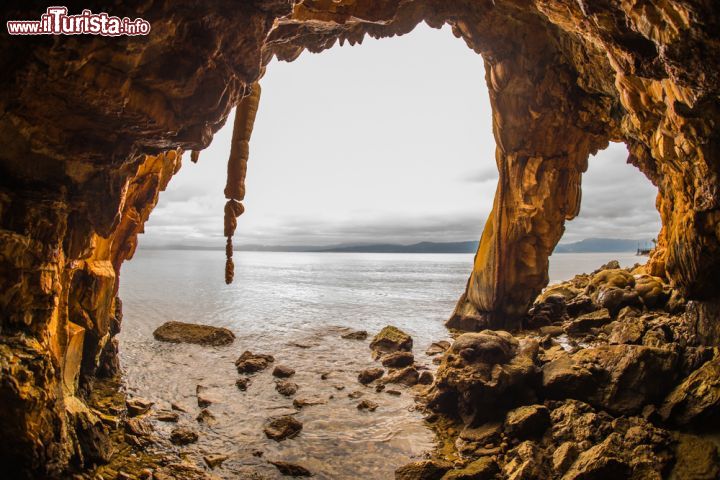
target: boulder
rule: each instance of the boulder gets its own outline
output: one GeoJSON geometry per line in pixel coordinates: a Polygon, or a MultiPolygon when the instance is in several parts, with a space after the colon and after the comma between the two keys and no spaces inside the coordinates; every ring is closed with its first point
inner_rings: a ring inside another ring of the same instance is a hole
{"type": "Polygon", "coordinates": [[[549,398],[560,399],[572,398],[582,400],[616,414],[631,414],[639,412],[644,405],[662,400],[672,386],[677,376],[678,354],[671,350],[634,345],[602,345],[592,348],[582,349],[572,354],[564,354],[542,366],[542,384],[545,395],[549,398]]]}
{"type": "Polygon", "coordinates": [[[277,392],[284,396],[291,396],[297,393],[298,388],[299,388],[297,384],[292,382],[288,381],[281,380],[276,383],[275,386],[277,392]]]}
{"type": "Polygon", "coordinates": [[[269,463],[275,466],[281,474],[285,476],[296,477],[309,477],[313,474],[306,468],[298,464],[288,462],[280,461],[269,461],[269,463]]]}
{"type": "Polygon", "coordinates": [[[669,478],[681,479],[714,480],[720,478],[720,455],[718,451],[718,447],[711,441],[707,439],[692,435],[679,434],[676,450],[676,462],[669,478]]]}
{"type": "Polygon", "coordinates": [[[561,474],[565,473],[576,460],[578,453],[577,448],[574,442],[566,441],[552,452],[552,464],[554,472],[561,474]]]}
{"type": "Polygon", "coordinates": [[[461,469],[448,471],[442,478],[442,480],[494,480],[499,472],[498,465],[492,457],[484,456],[461,469]]]}
{"type": "Polygon", "coordinates": [[[624,317],[624,318],[613,323],[608,339],[609,344],[637,344],[641,342],[646,329],[646,323],[643,318],[631,317],[624,317]]]}
{"type": "Polygon", "coordinates": [[[530,405],[516,408],[508,413],[505,419],[504,428],[507,435],[513,438],[523,440],[542,436],[545,431],[550,427],[550,413],[548,408],[543,405],[530,405]]]}
{"type": "Polygon", "coordinates": [[[380,360],[383,366],[387,368],[401,368],[409,366],[414,363],[414,355],[410,352],[402,351],[398,351],[382,356],[380,360]]]}
{"type": "Polygon", "coordinates": [[[269,419],[269,420],[264,428],[264,432],[268,438],[279,442],[289,438],[293,438],[299,434],[303,428],[303,424],[291,415],[285,415],[269,419]]]}
{"type": "Polygon", "coordinates": [[[392,371],[381,381],[385,384],[399,384],[411,387],[417,384],[419,380],[419,374],[415,367],[411,366],[401,369],[392,371]]]}
{"type": "Polygon", "coordinates": [[[408,334],[393,326],[386,326],[374,337],[370,344],[370,348],[373,352],[374,358],[378,358],[384,354],[400,351],[411,351],[413,346],[413,340],[408,334]]]}
{"type": "Polygon", "coordinates": [[[666,421],[678,426],[687,426],[702,427],[708,429],[720,427],[720,357],[709,361],[693,372],[674,389],[665,399],[660,409],[660,415],[666,421]]]}
{"type": "Polygon", "coordinates": [[[198,440],[198,434],[194,431],[186,427],[178,427],[173,429],[171,433],[170,440],[173,444],[181,446],[197,442],[198,440]]]}
{"type": "Polygon", "coordinates": [[[380,378],[384,375],[384,369],[378,367],[376,368],[372,368],[366,369],[362,371],[358,374],[358,380],[361,384],[366,385],[380,378]]]}
{"type": "Polygon", "coordinates": [[[154,331],[153,335],[156,340],[174,343],[190,343],[203,345],[216,346],[228,345],[234,341],[235,336],[229,329],[203,325],[171,321],[163,324],[154,331]]]}
{"type": "Polygon", "coordinates": [[[452,469],[452,464],[446,461],[433,459],[431,460],[423,460],[407,464],[396,469],[395,474],[395,480],[440,480],[448,471],[452,469]]]}
{"type": "Polygon", "coordinates": [[[435,381],[427,394],[428,406],[434,411],[461,418],[465,423],[474,422],[481,423],[503,414],[515,406],[535,402],[535,389],[539,383],[539,373],[535,363],[538,351],[538,343],[529,339],[520,342],[507,332],[486,330],[478,333],[467,333],[459,336],[443,357],[442,362],[435,375],[435,381]]]}
{"type": "Polygon", "coordinates": [[[565,328],[566,333],[575,335],[588,332],[593,328],[597,328],[609,323],[612,319],[609,312],[605,307],[601,309],[590,313],[584,314],[569,322],[565,328]]]}
{"type": "Polygon", "coordinates": [[[295,370],[287,366],[282,365],[278,365],[273,369],[272,375],[278,378],[289,378],[295,374],[295,370]]]}
{"type": "Polygon", "coordinates": [[[245,351],[235,362],[235,366],[237,367],[237,371],[242,374],[252,374],[266,369],[270,364],[274,362],[274,358],[270,355],[260,354],[254,354],[249,351],[245,351]]]}
{"type": "Polygon", "coordinates": [[[375,402],[366,399],[362,401],[357,405],[357,409],[360,410],[366,410],[371,412],[375,411],[378,407],[379,405],[375,402]]]}
{"type": "Polygon", "coordinates": [[[515,480],[524,480],[552,478],[548,471],[549,469],[544,458],[543,452],[536,443],[530,441],[526,441],[521,443],[516,447],[508,452],[505,457],[505,462],[503,469],[504,478],[515,480]]]}
{"type": "Polygon", "coordinates": [[[648,275],[635,275],[635,290],[637,291],[642,302],[648,309],[658,309],[663,307],[667,302],[669,298],[669,287],[665,286],[661,278],[648,275]]]}

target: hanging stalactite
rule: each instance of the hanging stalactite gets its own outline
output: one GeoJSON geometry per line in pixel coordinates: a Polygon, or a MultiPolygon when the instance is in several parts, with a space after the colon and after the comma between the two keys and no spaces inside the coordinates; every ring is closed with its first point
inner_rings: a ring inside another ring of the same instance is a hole
{"type": "Polygon", "coordinates": [[[225,205],[224,212],[224,235],[227,239],[226,248],[226,256],[225,279],[226,284],[232,283],[234,276],[233,249],[232,238],[237,226],[237,219],[244,211],[243,201],[245,194],[245,182],[249,152],[249,143],[259,103],[261,88],[257,82],[252,85],[250,93],[242,98],[236,109],[230,155],[228,161],[227,180],[224,192],[225,196],[228,200],[225,205]]]}

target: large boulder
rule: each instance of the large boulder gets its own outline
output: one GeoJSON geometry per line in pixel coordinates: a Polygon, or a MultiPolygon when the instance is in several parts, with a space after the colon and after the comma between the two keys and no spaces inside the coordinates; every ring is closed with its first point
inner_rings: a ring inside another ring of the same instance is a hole
{"type": "Polygon", "coordinates": [[[690,426],[701,427],[709,429],[720,425],[720,357],[709,361],[693,372],[668,395],[661,407],[660,412],[663,419],[679,426],[690,426]]]}
{"type": "Polygon", "coordinates": [[[234,341],[235,336],[229,329],[204,325],[187,323],[174,321],[170,321],[163,324],[154,331],[153,335],[156,340],[174,343],[190,343],[204,345],[217,346],[228,345],[234,341]]]}
{"type": "Polygon", "coordinates": [[[582,400],[616,414],[631,414],[639,412],[645,404],[659,402],[672,387],[677,376],[678,354],[672,350],[636,345],[602,345],[592,348],[583,349],[571,354],[564,354],[542,366],[542,384],[544,393],[548,398],[561,399],[572,398],[582,400]]]}
{"type": "Polygon", "coordinates": [[[467,333],[459,336],[444,356],[436,375],[435,381],[427,395],[429,407],[437,411],[462,418],[466,423],[473,422],[481,423],[494,417],[501,420],[504,413],[516,406],[526,403],[533,403],[535,396],[534,390],[539,382],[538,370],[535,365],[538,349],[537,343],[530,340],[520,342],[507,332],[486,330],[479,333],[467,333]]]}
{"type": "Polygon", "coordinates": [[[393,326],[386,326],[374,337],[369,346],[373,353],[374,358],[379,358],[383,355],[390,353],[401,351],[411,352],[413,345],[413,340],[408,334],[393,326]]]}

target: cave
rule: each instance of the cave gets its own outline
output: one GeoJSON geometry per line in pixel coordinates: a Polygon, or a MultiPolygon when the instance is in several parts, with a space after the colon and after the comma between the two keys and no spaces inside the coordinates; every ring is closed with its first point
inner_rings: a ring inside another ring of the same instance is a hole
{"type": "MultiPolygon", "coordinates": [[[[493,209],[483,231],[470,278],[447,325],[460,331],[517,331],[548,281],[548,258],[563,234],[564,224],[580,211],[582,176],[590,156],[613,142],[625,142],[629,159],[658,189],[657,205],[662,222],[657,245],[644,268],[647,275],[661,279],[683,300],[681,348],[701,350],[703,361],[685,362],[691,376],[717,367],[705,357],[719,343],[720,211],[718,147],[720,28],[717,5],[707,0],[651,2],[616,0],[597,2],[565,0],[401,0],[253,0],[241,3],[149,0],[112,5],[112,15],[145,19],[152,27],[148,35],[111,37],[88,35],[2,35],[0,60],[3,64],[0,169],[0,404],[1,458],[10,478],[59,478],[103,459],[98,447],[109,441],[98,426],[101,422],[86,404],[98,377],[117,375],[117,336],[123,313],[117,293],[121,264],[132,256],[145,221],[185,157],[196,162],[235,106],[238,110],[226,191],[226,235],[230,242],[244,198],[244,169],[259,93],[258,82],[272,57],[291,62],[305,51],[320,52],[338,43],[406,34],[422,21],[435,28],[446,25],[483,59],[492,108],[499,179],[493,209]]],[[[39,19],[46,9],[15,1],[4,4],[7,19],[39,19]]],[[[69,12],[105,12],[106,4],[68,2],[69,12]]],[[[483,333],[482,341],[508,344],[511,351],[523,351],[501,333],[483,333]]],[[[442,408],[455,397],[443,393],[430,402],[442,408]]],[[[717,422],[717,400],[707,420],[717,422]]],[[[232,281],[232,263],[228,261],[227,280],[232,281]]]]}

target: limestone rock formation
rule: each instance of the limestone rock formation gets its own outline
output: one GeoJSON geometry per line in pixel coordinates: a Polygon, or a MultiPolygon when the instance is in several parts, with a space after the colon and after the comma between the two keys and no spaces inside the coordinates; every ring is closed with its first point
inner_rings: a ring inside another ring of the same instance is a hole
{"type": "MultiPolygon", "coordinates": [[[[455,35],[483,57],[492,108],[499,180],[493,209],[484,229],[470,279],[449,323],[453,327],[480,331],[487,328],[516,329],[547,280],[548,257],[563,233],[565,220],[575,218],[580,208],[582,175],[590,155],[614,140],[628,144],[630,161],[658,187],[657,203],[663,225],[643,278],[609,290],[603,298],[577,297],[566,305],[568,315],[600,301],[612,314],[625,303],[652,308],[665,302],[665,284],[676,290],[667,301],[686,310],[681,328],[692,345],[717,345],[720,340],[720,294],[716,280],[720,275],[720,190],[718,186],[720,15],[717,3],[709,0],[667,0],[662,2],[549,0],[264,0],[201,2],[196,0],[107,2],[88,0],[81,7],[146,20],[153,26],[148,37],[22,36],[0,35],[0,143],[0,348],[0,431],[6,440],[0,459],[13,477],[60,477],[72,466],[84,466],[82,429],[95,424],[75,421],[97,375],[117,373],[118,285],[121,263],[132,258],[139,235],[160,193],[180,167],[182,153],[191,149],[193,162],[238,105],[236,147],[228,165],[226,233],[233,234],[243,195],[251,115],[258,91],[255,87],[273,57],[290,62],[306,51],[319,52],[339,43],[359,44],[365,36],[384,37],[409,33],[421,20],[436,28],[449,23],[455,35]]],[[[10,0],[3,4],[6,19],[38,19],[44,8],[28,1],[10,0]]],[[[657,347],[668,341],[669,330],[658,326],[643,333],[642,344],[657,347]]],[[[534,458],[532,447],[515,452],[519,467],[534,458]]],[[[232,245],[228,237],[228,281],[232,276],[232,245]]]]}

